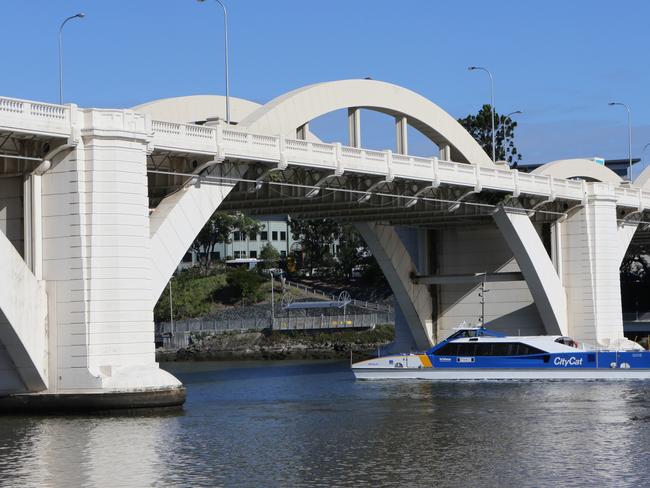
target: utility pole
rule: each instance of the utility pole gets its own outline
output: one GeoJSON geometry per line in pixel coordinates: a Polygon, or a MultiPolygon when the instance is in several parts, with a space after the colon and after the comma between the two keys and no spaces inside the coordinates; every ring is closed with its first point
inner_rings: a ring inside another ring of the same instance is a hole
{"type": "Polygon", "coordinates": [[[484,275],[483,281],[481,283],[479,294],[481,306],[481,315],[480,317],[481,327],[485,327],[485,293],[491,291],[485,287],[486,283],[487,271],[484,275]]]}
{"type": "Polygon", "coordinates": [[[270,276],[271,280],[271,329],[273,329],[274,317],[274,280],[273,271],[269,271],[270,276]]]}
{"type": "Polygon", "coordinates": [[[172,334],[173,336],[174,330],[173,307],[172,284],[172,279],[170,279],[169,284],[169,291],[170,311],[171,335],[172,334]]]}

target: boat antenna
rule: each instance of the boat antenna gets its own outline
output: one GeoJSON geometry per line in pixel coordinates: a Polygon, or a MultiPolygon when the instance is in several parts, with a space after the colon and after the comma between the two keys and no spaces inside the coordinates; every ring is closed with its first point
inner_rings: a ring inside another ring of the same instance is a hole
{"type": "Polygon", "coordinates": [[[480,290],[478,294],[480,298],[481,310],[481,314],[479,319],[482,329],[485,325],[485,294],[491,290],[486,289],[486,285],[487,271],[483,275],[483,279],[481,282],[480,290]]]}

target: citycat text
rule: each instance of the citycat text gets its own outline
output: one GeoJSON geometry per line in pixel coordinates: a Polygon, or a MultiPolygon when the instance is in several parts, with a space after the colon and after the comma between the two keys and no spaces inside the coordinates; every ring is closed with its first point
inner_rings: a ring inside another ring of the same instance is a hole
{"type": "Polygon", "coordinates": [[[557,357],[554,360],[554,365],[559,366],[581,366],[582,364],[583,358],[577,358],[573,356],[569,358],[557,357]]]}

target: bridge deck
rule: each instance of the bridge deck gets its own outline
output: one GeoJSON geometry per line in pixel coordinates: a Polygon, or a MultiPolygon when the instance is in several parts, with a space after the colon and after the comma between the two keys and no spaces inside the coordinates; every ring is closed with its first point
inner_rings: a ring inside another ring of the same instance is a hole
{"type": "MultiPolygon", "coordinates": [[[[579,202],[585,200],[586,188],[585,182],[519,172],[506,168],[481,166],[393,153],[389,151],[380,151],[314,142],[271,135],[249,133],[242,129],[219,125],[214,127],[158,121],[151,122],[153,145],[156,150],[175,153],[205,155],[232,160],[263,162],[271,164],[300,166],[328,171],[334,174],[351,174],[372,175],[385,178],[390,181],[396,178],[430,183],[435,186],[440,184],[470,188],[479,191],[487,189],[508,193],[518,196],[522,194],[552,199],[563,199],[579,202]]],[[[64,137],[70,137],[73,129],[75,105],[58,105],[0,97],[0,131],[64,137]]],[[[650,206],[650,193],[637,188],[618,186],[613,191],[618,205],[641,210],[650,206]]]]}

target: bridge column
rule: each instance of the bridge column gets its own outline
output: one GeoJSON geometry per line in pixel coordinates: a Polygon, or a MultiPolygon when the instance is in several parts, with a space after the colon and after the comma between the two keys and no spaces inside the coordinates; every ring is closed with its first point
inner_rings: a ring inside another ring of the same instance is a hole
{"type": "Polygon", "coordinates": [[[407,118],[403,116],[395,118],[396,134],[396,152],[399,154],[408,154],[408,127],[407,118]]]}
{"type": "Polygon", "coordinates": [[[448,144],[444,144],[439,147],[439,159],[444,161],[448,161],[451,160],[451,149],[449,145],[448,144]]]}
{"type": "Polygon", "coordinates": [[[508,211],[500,208],[494,215],[494,219],[513,253],[529,288],[539,312],[547,334],[560,335],[567,334],[566,295],[551,259],[530,219],[524,211],[508,211]]]}
{"type": "Polygon", "coordinates": [[[561,240],[562,278],[567,291],[569,326],[569,331],[577,340],[603,343],[623,338],[622,312],[619,270],[622,258],[620,237],[617,222],[616,196],[613,188],[606,184],[591,182],[588,186],[588,199],[587,204],[561,224],[560,236],[561,240]]]}
{"type": "Polygon", "coordinates": [[[153,315],[151,303],[151,270],[146,159],[149,132],[145,118],[130,111],[116,110],[85,110],[79,114],[80,140],[74,152],[67,155],[42,177],[43,278],[47,281],[50,361],[51,378],[48,393],[106,393],[168,392],[171,396],[182,394],[179,381],[159,368],[155,360],[153,315]]]}
{"type": "Polygon", "coordinates": [[[409,235],[393,226],[373,223],[356,223],[356,227],[377,260],[394,294],[396,309],[396,339],[392,348],[397,351],[403,352],[411,350],[425,350],[433,345],[433,302],[427,286],[413,283],[411,274],[426,273],[425,262],[420,262],[419,249],[427,243],[421,231],[415,231],[413,235],[409,235]]]}
{"type": "Polygon", "coordinates": [[[348,142],[349,146],[354,147],[361,147],[361,135],[360,108],[348,108],[348,142]]]}

